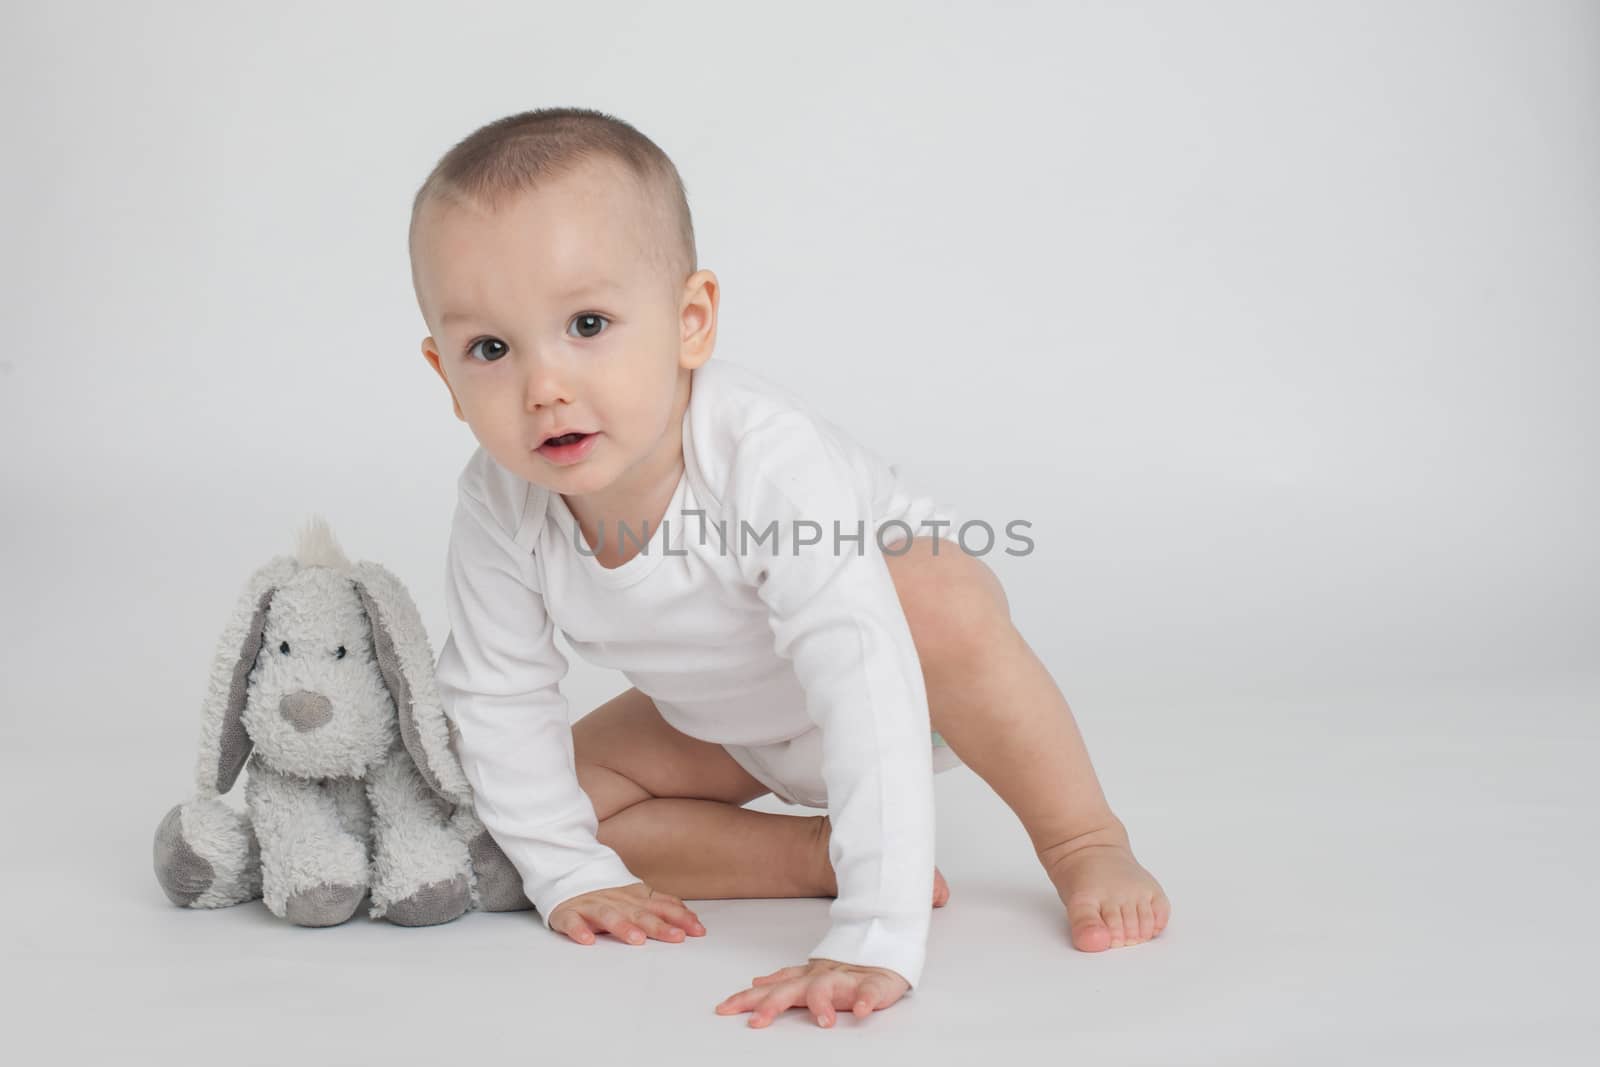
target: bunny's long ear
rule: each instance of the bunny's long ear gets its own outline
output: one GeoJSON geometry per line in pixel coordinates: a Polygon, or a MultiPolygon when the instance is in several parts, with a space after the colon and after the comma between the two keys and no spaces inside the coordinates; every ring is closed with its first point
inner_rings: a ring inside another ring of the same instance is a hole
{"type": "Polygon", "coordinates": [[[197,774],[200,796],[213,796],[230,791],[249,755],[252,743],[241,722],[247,698],[248,679],[259,654],[271,600],[276,590],[300,569],[292,556],[276,556],[253,573],[239,597],[217,645],[203,707],[197,774]]]}
{"type": "Polygon", "coordinates": [[[395,702],[401,738],[424,781],[451,805],[471,804],[471,789],[455,753],[454,726],[444,714],[434,679],[434,658],[422,620],[407,590],[394,574],[377,563],[362,560],[349,569],[355,588],[370,621],[379,670],[395,702]]]}

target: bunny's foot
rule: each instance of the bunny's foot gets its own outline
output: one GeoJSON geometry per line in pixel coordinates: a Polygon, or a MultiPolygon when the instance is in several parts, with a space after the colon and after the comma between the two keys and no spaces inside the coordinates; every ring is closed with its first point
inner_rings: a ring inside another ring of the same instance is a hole
{"type": "Polygon", "coordinates": [[[479,905],[484,911],[510,911],[531,909],[533,905],[528,899],[523,889],[520,875],[486,829],[481,829],[480,823],[480,831],[468,841],[469,852],[476,877],[479,905]]]}
{"type": "Polygon", "coordinates": [[[153,848],[153,865],[158,882],[169,899],[180,906],[202,908],[226,907],[262,896],[259,846],[248,817],[232,810],[218,798],[198,798],[170,809],[157,828],[153,848]]]}
{"type": "Polygon", "coordinates": [[[366,893],[365,886],[357,886],[323,883],[288,895],[284,908],[284,918],[297,925],[312,927],[338,926],[352,917],[366,893]]]}
{"type": "Polygon", "coordinates": [[[429,926],[451,921],[464,913],[470,904],[470,891],[466,875],[458,875],[451,879],[429,883],[403,899],[388,904],[383,916],[391,922],[403,926],[429,926]]]}

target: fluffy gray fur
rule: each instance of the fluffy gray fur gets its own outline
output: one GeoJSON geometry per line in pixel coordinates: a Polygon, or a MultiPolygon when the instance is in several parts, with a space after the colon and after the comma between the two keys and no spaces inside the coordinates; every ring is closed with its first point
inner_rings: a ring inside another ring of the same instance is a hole
{"type": "Polygon", "coordinates": [[[473,812],[471,789],[457,759],[454,728],[442,711],[433,678],[434,657],[416,607],[399,579],[377,563],[348,561],[322,519],[313,517],[292,556],[275,556],[251,574],[219,639],[203,706],[195,798],[168,811],[156,830],[153,859],[158,882],[174,904],[213,909],[261,897],[273,914],[304,926],[344,923],[370,897],[369,916],[412,927],[448,922],[471,908],[514,910],[530,908],[518,874],[473,812]],[[248,763],[243,813],[222,801],[248,763]]]}

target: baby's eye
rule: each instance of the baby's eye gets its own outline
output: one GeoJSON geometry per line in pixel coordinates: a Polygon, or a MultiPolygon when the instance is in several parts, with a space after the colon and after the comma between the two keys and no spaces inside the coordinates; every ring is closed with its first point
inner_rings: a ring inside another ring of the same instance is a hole
{"type": "MultiPolygon", "coordinates": [[[[586,313],[578,316],[574,319],[574,323],[592,323],[609,322],[610,320],[601,315],[590,313],[586,313]]],[[[597,335],[602,330],[596,329],[591,333],[581,333],[580,336],[584,338],[589,338],[597,335]]]]}
{"type": "Polygon", "coordinates": [[[504,356],[507,349],[505,343],[497,338],[487,337],[476,340],[469,344],[466,351],[470,358],[480,345],[489,345],[498,346],[497,354],[491,359],[479,360],[486,362],[493,362],[504,356]]]}

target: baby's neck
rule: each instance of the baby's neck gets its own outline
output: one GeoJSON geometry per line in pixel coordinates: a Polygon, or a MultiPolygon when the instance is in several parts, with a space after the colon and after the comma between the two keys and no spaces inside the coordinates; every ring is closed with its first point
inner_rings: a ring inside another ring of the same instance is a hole
{"type": "Polygon", "coordinates": [[[562,494],[562,498],[579,527],[589,551],[600,564],[608,569],[621,565],[639,553],[641,545],[648,540],[660,526],[684,475],[685,466],[680,435],[673,435],[674,448],[654,470],[641,473],[640,481],[629,485],[616,484],[596,493],[581,495],[562,494]]]}
{"type": "Polygon", "coordinates": [[[693,376],[690,370],[681,370],[671,414],[659,453],[640,465],[635,478],[618,481],[600,492],[578,496],[562,495],[562,499],[577,522],[588,548],[602,566],[613,569],[639,553],[640,547],[659,527],[685,473],[683,428],[693,390],[693,376]],[[628,537],[621,536],[625,525],[628,537]],[[595,544],[604,541],[597,552],[595,544]]]}

